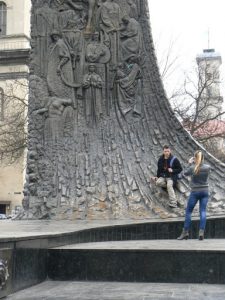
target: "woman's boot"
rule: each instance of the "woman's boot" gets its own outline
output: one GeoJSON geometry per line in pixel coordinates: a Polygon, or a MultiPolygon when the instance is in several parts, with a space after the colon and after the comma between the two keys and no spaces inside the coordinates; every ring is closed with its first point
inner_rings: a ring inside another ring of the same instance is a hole
{"type": "Polygon", "coordinates": [[[186,239],[186,241],[189,237],[189,232],[187,230],[183,229],[181,234],[177,239],[177,240],[181,240],[186,239]]]}
{"type": "Polygon", "coordinates": [[[205,230],[201,229],[199,231],[199,240],[204,240],[204,231],[205,230]]]}

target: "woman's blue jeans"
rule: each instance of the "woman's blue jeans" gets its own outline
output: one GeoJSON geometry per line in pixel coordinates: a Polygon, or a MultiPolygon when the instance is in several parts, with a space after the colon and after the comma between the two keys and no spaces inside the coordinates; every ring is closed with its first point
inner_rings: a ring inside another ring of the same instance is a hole
{"type": "Polygon", "coordinates": [[[188,231],[190,227],[191,223],[191,218],[192,212],[194,208],[198,201],[199,201],[200,222],[199,230],[200,229],[204,230],[206,225],[206,209],[208,201],[209,196],[208,191],[194,191],[190,193],[190,194],[187,205],[185,218],[184,229],[188,231]]]}

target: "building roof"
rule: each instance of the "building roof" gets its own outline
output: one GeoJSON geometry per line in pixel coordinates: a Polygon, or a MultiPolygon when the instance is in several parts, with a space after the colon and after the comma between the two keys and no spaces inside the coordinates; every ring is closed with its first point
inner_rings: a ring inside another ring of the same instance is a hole
{"type": "Polygon", "coordinates": [[[221,120],[211,120],[207,122],[203,125],[203,126],[194,132],[193,136],[196,137],[202,138],[207,137],[211,135],[214,136],[225,136],[225,121],[221,120]]]}

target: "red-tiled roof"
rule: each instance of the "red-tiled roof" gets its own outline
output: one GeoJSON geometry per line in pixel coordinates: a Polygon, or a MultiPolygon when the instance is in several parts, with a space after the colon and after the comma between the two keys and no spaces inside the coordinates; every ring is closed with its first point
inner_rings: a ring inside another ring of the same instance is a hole
{"type": "Polygon", "coordinates": [[[212,120],[207,122],[203,125],[203,126],[194,132],[193,136],[198,137],[204,137],[212,135],[217,135],[215,136],[222,135],[220,136],[224,135],[225,137],[225,121],[219,120],[212,120]]]}

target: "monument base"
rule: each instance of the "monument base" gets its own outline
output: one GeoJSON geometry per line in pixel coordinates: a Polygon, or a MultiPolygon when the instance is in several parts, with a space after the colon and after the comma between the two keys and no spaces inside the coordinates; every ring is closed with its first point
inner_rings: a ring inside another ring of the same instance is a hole
{"type": "Polygon", "coordinates": [[[48,278],[64,280],[117,280],[121,281],[176,282],[191,282],[224,283],[225,273],[225,267],[224,263],[225,249],[221,239],[225,239],[225,216],[208,218],[205,236],[206,240],[200,243],[197,238],[199,220],[194,217],[189,241],[177,241],[176,239],[183,227],[183,219],[176,219],[133,221],[128,220],[110,221],[94,221],[90,222],[84,221],[13,221],[7,220],[1,222],[0,245],[0,254],[5,249],[11,253],[7,260],[10,264],[9,272],[10,288],[4,295],[18,291],[44,281],[48,278]],[[108,242],[108,246],[100,243],[103,248],[96,249],[96,242],[108,242]],[[146,268],[141,276],[142,265],[145,260],[150,268],[146,268]],[[199,279],[189,276],[191,271],[196,274],[200,271],[199,279]],[[181,270],[185,261],[190,262],[188,269],[181,270]],[[106,272],[99,272],[102,265],[108,268],[106,272]],[[69,270],[80,269],[76,265],[87,271],[77,272],[69,270]],[[101,258],[105,259],[107,263],[102,264],[101,258]],[[65,246],[70,249],[56,248],[65,246]],[[120,268],[121,274],[114,268],[120,268]],[[198,263],[190,263],[197,259],[198,263]],[[153,278],[154,271],[158,275],[153,278]],[[144,258],[141,264],[140,257],[144,258]],[[62,271],[59,266],[63,266],[62,271]]]}

